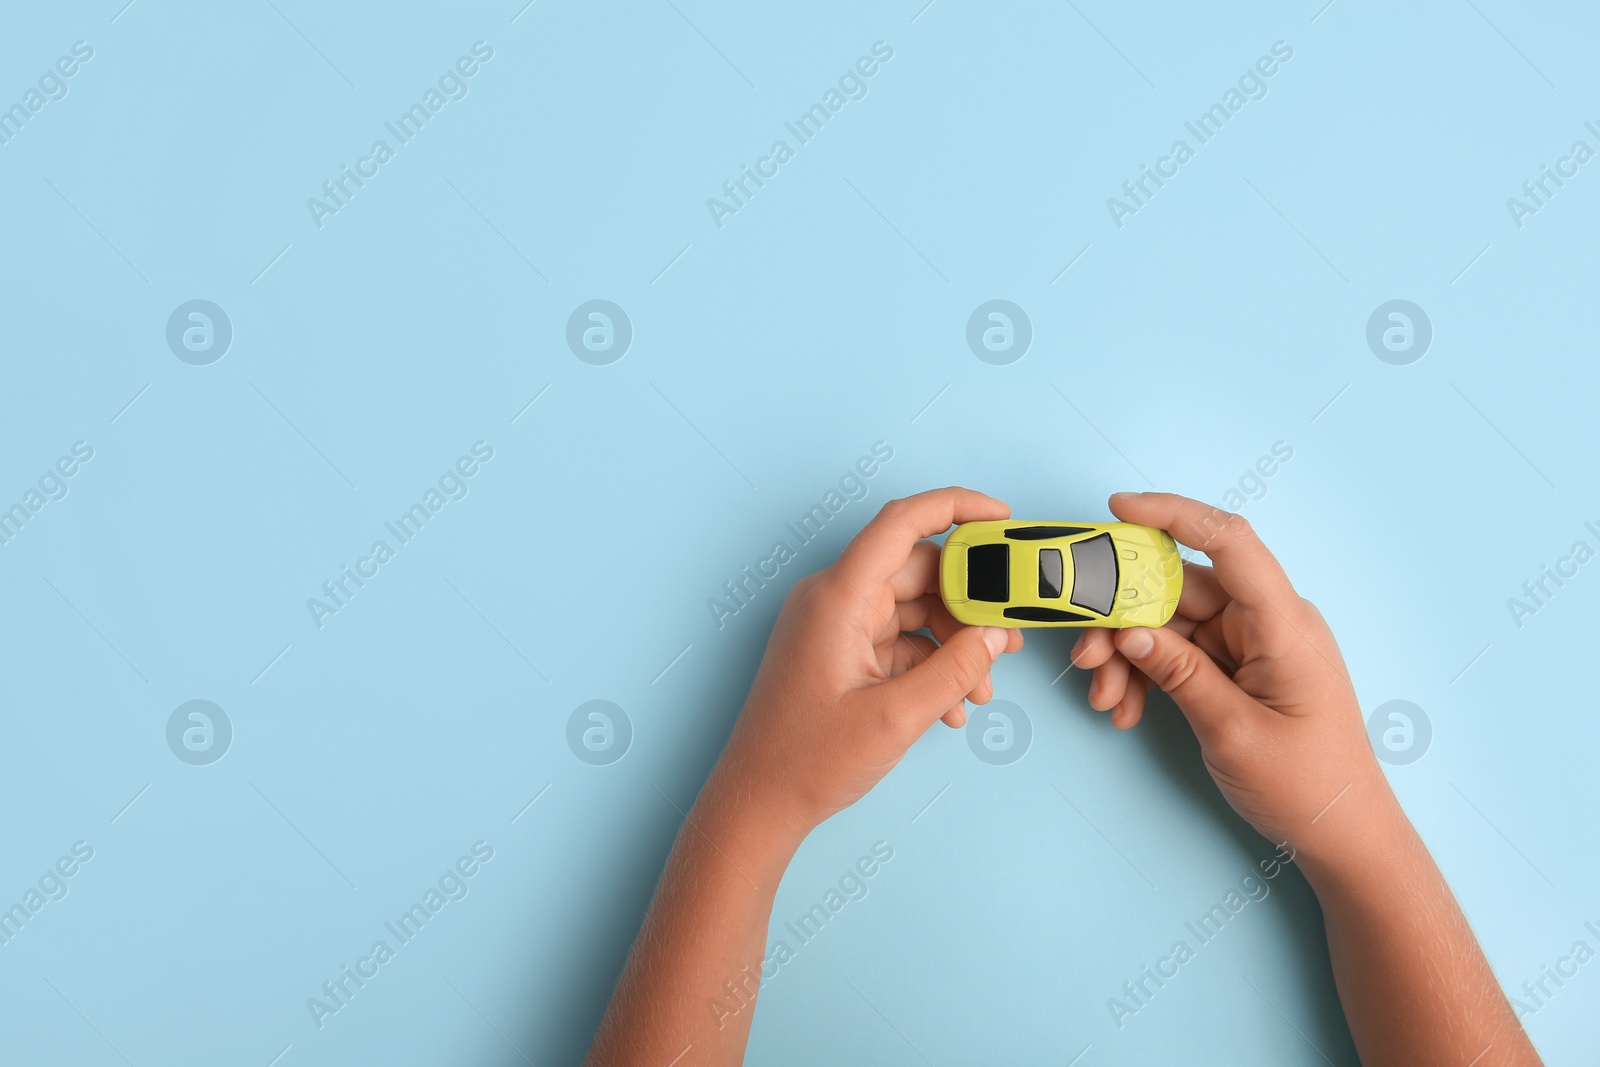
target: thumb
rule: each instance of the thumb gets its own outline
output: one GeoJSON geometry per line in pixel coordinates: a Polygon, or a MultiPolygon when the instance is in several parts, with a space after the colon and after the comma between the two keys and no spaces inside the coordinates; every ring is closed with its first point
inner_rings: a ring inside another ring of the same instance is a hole
{"type": "Polygon", "coordinates": [[[1127,659],[1174,699],[1203,742],[1220,728],[1223,722],[1247,714],[1254,703],[1218,666],[1207,653],[1172,629],[1164,627],[1155,629],[1137,627],[1118,631],[1114,636],[1114,644],[1127,659]]]}
{"type": "Polygon", "coordinates": [[[954,634],[923,661],[889,681],[873,687],[871,691],[882,700],[885,719],[919,734],[978,687],[1007,645],[1008,635],[1004,628],[989,626],[965,626],[954,634]]]}

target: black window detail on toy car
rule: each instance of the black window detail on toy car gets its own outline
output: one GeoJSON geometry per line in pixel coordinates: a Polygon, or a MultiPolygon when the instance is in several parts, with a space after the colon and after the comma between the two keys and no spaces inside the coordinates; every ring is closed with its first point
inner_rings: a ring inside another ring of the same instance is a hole
{"type": "Polygon", "coordinates": [[[1119,581],[1119,569],[1116,550],[1109,533],[1070,544],[1074,570],[1072,593],[1069,601],[1075,606],[1104,615],[1109,615],[1114,607],[1119,581]]]}
{"type": "Polygon", "coordinates": [[[1063,555],[1060,549],[1047,548],[1039,550],[1038,594],[1040,598],[1060,598],[1063,591],[1063,555]]]}
{"type": "Polygon", "coordinates": [[[1020,621],[1037,622],[1084,622],[1095,621],[1093,616],[1053,608],[1030,606],[1019,606],[1005,608],[1003,613],[1006,618],[1020,621]]]}
{"type": "Polygon", "coordinates": [[[967,592],[969,599],[988,602],[1003,603],[1010,599],[1009,588],[1009,556],[1010,546],[1003,544],[974,545],[968,549],[967,566],[968,573],[967,592]]]}
{"type": "Polygon", "coordinates": [[[1078,535],[1091,532],[1090,528],[1060,525],[1034,525],[1009,528],[1004,531],[1004,536],[1011,540],[1037,540],[1078,535]]]}

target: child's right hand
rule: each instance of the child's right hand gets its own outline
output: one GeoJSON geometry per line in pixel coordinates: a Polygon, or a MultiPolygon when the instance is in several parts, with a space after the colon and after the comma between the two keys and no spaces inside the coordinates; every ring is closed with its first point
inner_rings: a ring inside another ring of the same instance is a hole
{"type": "Polygon", "coordinates": [[[1290,844],[1306,861],[1335,860],[1355,844],[1362,828],[1387,821],[1373,816],[1392,813],[1396,803],[1370,746],[1359,705],[1334,637],[1314,605],[1299,596],[1278,563],[1243,518],[1185,497],[1158,493],[1120,493],[1110,497],[1111,510],[1122,520],[1167,529],[1177,541],[1207,553],[1215,567],[1186,564],[1184,586],[1175,618],[1159,629],[1087,630],[1073,650],[1073,664],[1096,671],[1089,698],[1096,709],[1113,709],[1112,723],[1123,730],[1134,726],[1142,716],[1147,680],[1169,693],[1188,719],[1200,743],[1205,764],[1232,807],[1274,844],[1290,844]]]}

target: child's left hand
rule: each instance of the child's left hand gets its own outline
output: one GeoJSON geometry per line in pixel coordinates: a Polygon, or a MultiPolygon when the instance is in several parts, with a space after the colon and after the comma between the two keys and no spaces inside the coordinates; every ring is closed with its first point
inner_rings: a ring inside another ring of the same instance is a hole
{"type": "Polygon", "coordinates": [[[938,592],[940,545],[924,539],[944,532],[954,523],[1009,518],[1007,504],[968,489],[952,487],[889,502],[851,543],[833,565],[796,583],[784,603],[755,682],[713,779],[803,837],[815,825],[858,800],[900,761],[911,744],[940,718],[953,728],[966,723],[965,700],[986,703],[994,693],[989,670],[1002,652],[1016,652],[1024,645],[1020,631],[957,624],[938,592]]]}

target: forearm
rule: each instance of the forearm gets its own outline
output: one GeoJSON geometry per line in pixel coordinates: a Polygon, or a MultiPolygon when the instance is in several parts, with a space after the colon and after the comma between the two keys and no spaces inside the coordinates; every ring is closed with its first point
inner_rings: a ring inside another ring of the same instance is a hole
{"type": "Polygon", "coordinates": [[[1541,1063],[1496,980],[1460,908],[1433,859],[1387,788],[1373,790],[1346,814],[1361,831],[1332,852],[1303,858],[1301,864],[1321,903],[1335,978],[1345,1013],[1364,1067],[1448,1065],[1452,1067],[1525,1067],[1541,1063]]]}
{"type": "Polygon", "coordinates": [[[662,1067],[667,1064],[737,1064],[742,1061],[753,1013],[771,910],[777,886],[803,835],[775,820],[765,818],[714,773],[679,833],[658,889],[586,1062],[593,1067],[640,1064],[662,1067]]]}

